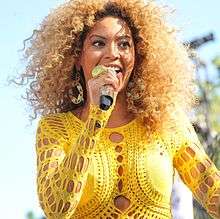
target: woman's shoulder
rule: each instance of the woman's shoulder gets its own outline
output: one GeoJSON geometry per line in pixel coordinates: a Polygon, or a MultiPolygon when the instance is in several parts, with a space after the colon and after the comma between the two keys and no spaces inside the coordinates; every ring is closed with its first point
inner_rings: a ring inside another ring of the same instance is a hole
{"type": "Polygon", "coordinates": [[[174,114],[172,118],[170,118],[169,122],[165,125],[161,134],[161,136],[166,143],[170,146],[173,151],[174,152],[178,151],[181,147],[187,144],[198,141],[198,138],[191,121],[189,115],[185,112],[181,110],[177,110],[174,114]]]}
{"type": "Polygon", "coordinates": [[[78,110],[75,110],[71,111],[56,113],[52,113],[45,115],[43,115],[40,119],[40,123],[46,123],[55,125],[56,124],[58,125],[72,123],[72,122],[77,123],[80,121],[80,112],[78,110]]]}
{"type": "Polygon", "coordinates": [[[82,126],[81,122],[78,116],[79,116],[78,112],[76,111],[67,111],[69,112],[56,113],[45,115],[41,117],[38,125],[38,129],[40,129],[44,131],[45,132],[55,133],[58,137],[58,135],[61,136],[66,139],[69,139],[72,134],[77,133],[82,126]]]}

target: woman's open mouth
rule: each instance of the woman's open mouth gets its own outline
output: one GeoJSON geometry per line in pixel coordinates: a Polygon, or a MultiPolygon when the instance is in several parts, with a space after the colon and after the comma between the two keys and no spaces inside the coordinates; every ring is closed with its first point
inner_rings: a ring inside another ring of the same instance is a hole
{"type": "Polygon", "coordinates": [[[109,69],[110,69],[116,72],[117,74],[121,72],[122,74],[123,71],[121,67],[117,66],[104,66],[107,67],[109,69]]]}

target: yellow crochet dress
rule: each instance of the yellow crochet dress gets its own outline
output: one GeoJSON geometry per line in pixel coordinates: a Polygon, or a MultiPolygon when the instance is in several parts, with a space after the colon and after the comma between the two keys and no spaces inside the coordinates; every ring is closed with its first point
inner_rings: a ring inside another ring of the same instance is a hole
{"type": "Polygon", "coordinates": [[[39,201],[42,208],[48,218],[64,219],[112,219],[116,218],[125,219],[129,218],[138,219],[168,219],[172,218],[170,200],[173,181],[174,168],[176,168],[185,183],[192,191],[194,195],[203,205],[212,217],[220,219],[220,174],[203,150],[190,124],[186,122],[182,124],[181,129],[175,129],[166,133],[155,133],[150,137],[146,137],[146,129],[139,117],[127,124],[116,128],[105,128],[106,124],[112,110],[103,111],[94,105],[90,105],[89,117],[86,122],[80,120],[70,112],[66,113],[51,114],[42,118],[39,123],[36,142],[38,174],[37,179],[39,201]]]}

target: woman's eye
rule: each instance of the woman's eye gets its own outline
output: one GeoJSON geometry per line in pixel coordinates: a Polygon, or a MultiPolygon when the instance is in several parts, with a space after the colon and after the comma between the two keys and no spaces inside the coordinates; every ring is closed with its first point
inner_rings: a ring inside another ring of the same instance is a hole
{"type": "Polygon", "coordinates": [[[96,47],[101,47],[105,46],[105,43],[103,41],[97,40],[99,41],[95,41],[91,44],[96,47]]]}
{"type": "Polygon", "coordinates": [[[130,43],[127,41],[122,41],[124,42],[120,42],[119,45],[120,47],[124,49],[129,48],[131,47],[130,43]]]}

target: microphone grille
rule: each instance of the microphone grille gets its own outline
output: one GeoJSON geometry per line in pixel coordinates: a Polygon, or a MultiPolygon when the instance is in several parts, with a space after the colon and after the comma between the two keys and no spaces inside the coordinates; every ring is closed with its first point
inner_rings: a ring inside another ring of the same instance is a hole
{"type": "Polygon", "coordinates": [[[102,73],[106,71],[107,70],[103,67],[105,66],[99,65],[97,65],[92,71],[92,76],[95,77],[96,77],[102,73]]]}

